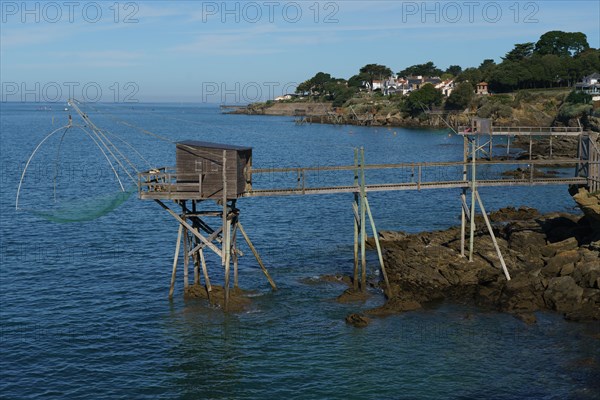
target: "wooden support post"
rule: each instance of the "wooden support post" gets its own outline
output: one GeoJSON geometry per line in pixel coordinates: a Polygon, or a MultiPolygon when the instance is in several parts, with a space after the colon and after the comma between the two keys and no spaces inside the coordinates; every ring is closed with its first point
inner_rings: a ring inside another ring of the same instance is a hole
{"type": "Polygon", "coordinates": [[[225,237],[223,244],[225,252],[225,270],[224,275],[225,301],[225,310],[228,310],[229,301],[230,293],[230,273],[231,255],[230,251],[231,247],[230,239],[231,231],[231,220],[227,219],[224,233],[225,237]]]}
{"type": "Polygon", "coordinates": [[[278,290],[274,282],[270,276],[259,254],[249,238],[242,225],[241,222],[238,221],[237,225],[240,232],[241,233],[256,259],[259,265],[266,277],[273,290],[278,290]]]}
{"type": "MultiPolygon", "coordinates": [[[[461,257],[465,257],[465,244],[466,222],[466,218],[468,210],[465,206],[466,206],[466,197],[467,189],[463,187],[461,197],[461,257]]],[[[469,151],[469,146],[468,137],[464,135],[463,140],[463,181],[467,182],[468,176],[468,166],[467,166],[469,151]]]]}
{"type": "Polygon", "coordinates": [[[177,266],[178,258],[179,258],[180,246],[182,238],[183,229],[183,225],[180,224],[179,227],[178,231],[176,247],[175,252],[173,264],[171,280],[169,294],[169,298],[172,298],[173,296],[175,282],[177,266]]]}
{"type": "MultiPolygon", "coordinates": [[[[194,284],[199,286],[200,282],[200,276],[199,272],[200,264],[199,255],[197,251],[193,252],[194,270],[194,284]]],[[[198,240],[194,235],[194,243],[191,245],[198,245],[198,240]]]]}
{"type": "Polygon", "coordinates": [[[208,247],[219,256],[221,256],[221,250],[217,248],[214,244],[211,243],[189,224],[183,219],[173,211],[165,205],[161,200],[155,199],[155,203],[156,202],[177,220],[186,228],[199,239],[208,247]]]}
{"type": "Polygon", "coordinates": [[[529,138],[529,159],[531,162],[532,158],[532,137],[530,133],[529,138]]]}
{"type": "Polygon", "coordinates": [[[478,193],[476,191],[476,195],[478,203],[484,219],[493,243],[498,256],[505,276],[508,281],[512,280],[507,269],[503,256],[501,252],[494,233],[490,222],[487,215],[481,199],[478,193]]]}
{"type": "Polygon", "coordinates": [[[465,245],[466,223],[466,211],[464,205],[466,205],[466,189],[462,189],[461,200],[461,226],[460,249],[460,253],[461,257],[465,257],[465,245]]]}
{"type": "Polygon", "coordinates": [[[471,199],[470,222],[470,227],[469,250],[469,261],[472,262],[473,260],[474,244],[475,220],[475,209],[476,184],[476,155],[477,149],[475,141],[472,142],[471,159],[472,160],[471,167],[471,199]]]}
{"type": "Polygon", "coordinates": [[[184,278],[184,289],[188,289],[189,285],[189,276],[188,278],[189,270],[189,255],[188,251],[189,243],[189,235],[187,230],[185,230],[183,238],[183,242],[184,264],[184,274],[183,280],[184,278]]]}
{"type": "Polygon", "coordinates": [[[383,258],[382,251],[376,227],[367,197],[365,196],[364,200],[366,208],[371,225],[371,227],[377,251],[380,264],[381,271],[383,276],[386,288],[386,294],[388,298],[393,297],[392,289],[390,285],[385,266],[383,258]]]}
{"type": "Polygon", "coordinates": [[[199,249],[199,253],[201,265],[203,271],[205,282],[207,293],[210,302],[210,294],[212,290],[212,288],[209,277],[204,255],[203,249],[199,249]]]}
{"type": "MultiPolygon", "coordinates": [[[[353,288],[354,290],[358,290],[359,274],[359,262],[358,258],[359,238],[359,196],[358,192],[354,192],[354,201],[353,205],[354,219],[354,253],[353,288]]],[[[358,148],[354,148],[354,163],[355,167],[354,184],[357,189],[359,185],[358,172],[358,148]]]]}
{"type": "Polygon", "coordinates": [[[232,250],[232,254],[234,273],[234,288],[238,288],[238,262],[237,239],[237,230],[238,228],[237,221],[238,223],[237,216],[234,216],[232,223],[233,227],[232,228],[232,242],[231,246],[232,250]]]}
{"type": "Polygon", "coordinates": [[[360,204],[360,225],[361,259],[361,291],[365,292],[366,290],[366,220],[366,208],[364,199],[366,195],[365,188],[364,160],[364,149],[362,146],[360,150],[361,156],[361,164],[360,162],[361,170],[360,195],[361,199],[360,204]]]}
{"type": "Polygon", "coordinates": [[[223,150],[222,169],[222,179],[223,187],[222,200],[223,204],[222,219],[223,232],[222,253],[222,263],[225,269],[224,275],[224,309],[227,310],[229,303],[229,297],[230,261],[230,221],[228,217],[227,190],[227,167],[226,150],[223,150]]]}

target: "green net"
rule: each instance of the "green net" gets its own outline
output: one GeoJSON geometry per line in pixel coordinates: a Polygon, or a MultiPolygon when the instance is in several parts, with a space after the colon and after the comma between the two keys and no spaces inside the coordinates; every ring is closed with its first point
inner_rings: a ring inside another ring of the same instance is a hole
{"type": "Polygon", "coordinates": [[[133,193],[137,191],[137,187],[132,187],[127,190],[91,198],[62,202],[59,207],[45,210],[22,209],[39,217],[53,222],[62,223],[82,222],[94,220],[111,212],[124,203],[133,193]]]}

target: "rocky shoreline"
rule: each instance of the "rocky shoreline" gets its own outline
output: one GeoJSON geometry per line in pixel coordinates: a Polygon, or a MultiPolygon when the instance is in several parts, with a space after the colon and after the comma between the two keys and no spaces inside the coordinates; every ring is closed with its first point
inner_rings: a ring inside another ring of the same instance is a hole
{"type": "MultiPolygon", "coordinates": [[[[391,294],[384,305],[366,312],[366,315],[386,315],[419,309],[428,303],[443,300],[472,304],[487,309],[510,313],[528,323],[536,323],[535,312],[545,310],[560,312],[567,320],[580,321],[600,320],[600,194],[591,194],[580,188],[574,197],[584,211],[584,216],[561,213],[542,215],[532,208],[505,208],[490,214],[496,236],[511,276],[510,282],[505,278],[491,240],[482,221],[477,221],[473,263],[460,256],[460,226],[441,231],[407,234],[400,232],[380,232],[387,272],[390,280],[391,294]]],[[[356,326],[363,326],[368,323],[369,317],[359,314],[350,314],[346,321],[356,326]]],[[[341,298],[348,297],[346,292],[341,298]]]]}

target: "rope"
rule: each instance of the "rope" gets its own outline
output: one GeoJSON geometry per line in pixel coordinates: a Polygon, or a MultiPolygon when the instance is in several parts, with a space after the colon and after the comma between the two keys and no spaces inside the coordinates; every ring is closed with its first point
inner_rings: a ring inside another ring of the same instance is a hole
{"type": "Polygon", "coordinates": [[[57,200],[56,194],[57,182],[58,173],[58,169],[60,158],[60,152],[65,135],[66,135],[71,127],[70,123],[65,130],[62,135],[57,149],[55,163],[55,167],[53,179],[53,196],[55,204],[57,200]]]}
{"type": "Polygon", "coordinates": [[[15,209],[18,210],[18,207],[20,192],[25,175],[31,161],[43,143],[51,137],[56,133],[63,129],[68,129],[72,125],[66,125],[53,131],[44,137],[37,145],[27,161],[21,176],[18,187],[16,196],[15,205],[15,209]]]}
{"type": "Polygon", "coordinates": [[[114,167],[114,166],[108,156],[104,150],[99,144],[94,137],[81,126],[79,125],[74,125],[80,129],[93,141],[103,154],[107,160],[118,181],[119,185],[124,193],[125,189],[119,176],[118,173],[114,167]]]}

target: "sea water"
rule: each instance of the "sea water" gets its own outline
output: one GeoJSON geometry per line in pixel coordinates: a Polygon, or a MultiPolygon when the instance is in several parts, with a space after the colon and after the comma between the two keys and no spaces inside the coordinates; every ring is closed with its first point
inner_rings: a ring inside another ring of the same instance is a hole
{"type": "MultiPolygon", "coordinates": [[[[527,325],[509,315],[444,303],[418,311],[375,319],[362,330],[345,324],[344,316],[383,304],[382,291],[374,290],[366,303],[340,304],[334,300],[346,287],[317,279],[324,274],[351,274],[353,222],[351,194],[240,199],[240,218],[280,289],[273,293],[247,247],[240,261],[240,286],[254,292],[249,310],[234,315],[182,297],[182,279],[179,275],[172,302],[167,297],[177,231],[176,221],[154,202],[139,200],[134,194],[118,208],[90,221],[57,224],[31,212],[118,192],[119,185],[114,172],[82,129],[59,133],[33,157],[19,194],[21,211],[15,211],[15,196],[26,160],[43,136],[67,123],[67,112],[57,104],[1,103],[0,134],[2,153],[0,305],[0,397],[10,399],[33,398],[177,398],[200,399],[314,398],[419,399],[589,399],[600,398],[600,325],[568,322],[555,313],[538,313],[536,325],[527,325]]],[[[353,165],[355,147],[364,147],[367,164],[461,160],[463,140],[445,131],[325,125],[295,125],[291,117],[223,115],[216,106],[184,104],[98,104],[85,109],[91,119],[140,151],[135,161],[142,168],[174,165],[174,142],[187,139],[253,146],[253,168],[353,165]]],[[[415,232],[447,228],[460,222],[459,190],[369,193],[370,204],[379,229],[415,232]]],[[[480,191],[488,211],[506,206],[532,206],[543,212],[574,211],[575,205],[564,186],[529,188],[487,188],[480,191]]],[[[307,176],[308,184],[316,186],[339,179],[318,171],[307,176]]],[[[255,180],[256,188],[277,185],[282,178],[267,174],[255,180]]],[[[209,257],[209,265],[217,283],[221,274],[218,259],[209,257]]],[[[369,275],[377,277],[377,256],[368,254],[369,275]]],[[[298,178],[293,174],[287,177],[292,188],[298,178]]]]}

